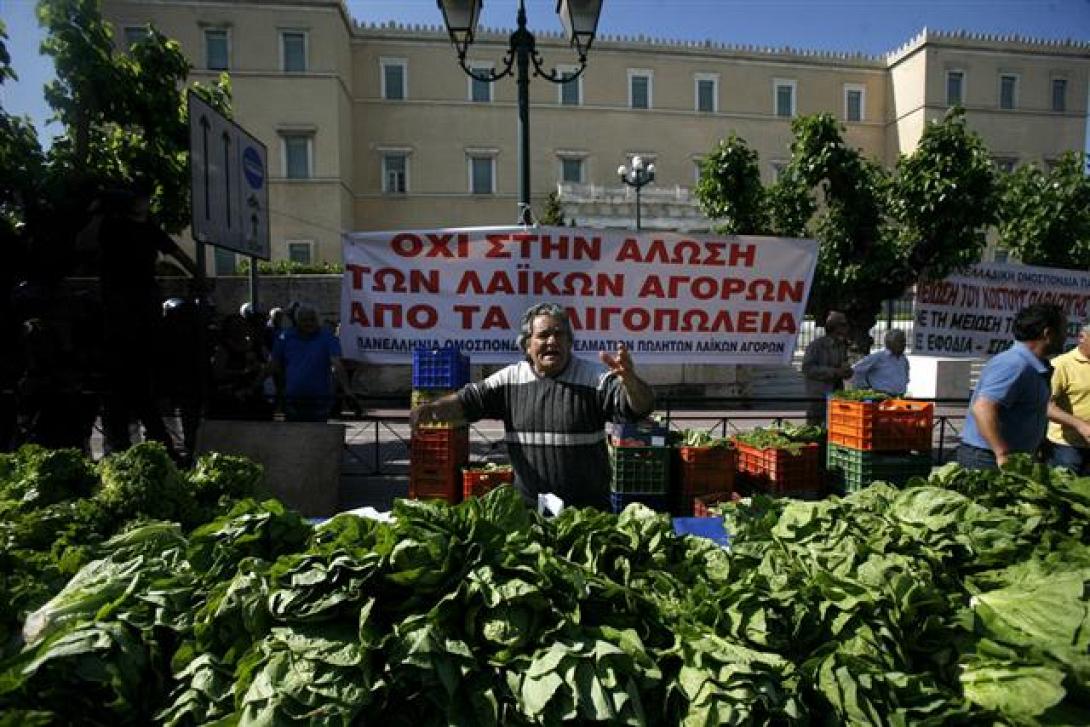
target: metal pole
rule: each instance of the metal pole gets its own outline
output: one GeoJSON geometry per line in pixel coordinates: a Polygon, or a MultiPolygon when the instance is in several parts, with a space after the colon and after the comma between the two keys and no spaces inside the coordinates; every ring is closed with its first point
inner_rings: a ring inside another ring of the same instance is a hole
{"type": "Polygon", "coordinates": [[[259,308],[258,289],[258,273],[257,269],[258,261],[256,257],[250,255],[249,278],[249,297],[251,305],[255,311],[259,308]]]}
{"type": "Polygon", "coordinates": [[[530,224],[531,218],[530,201],[531,197],[530,178],[529,106],[529,68],[530,52],[533,46],[533,39],[526,27],[526,11],[521,1],[517,17],[517,30],[512,36],[512,44],[516,53],[517,70],[518,116],[517,132],[519,139],[518,167],[519,181],[519,201],[518,224],[530,224]]]}
{"type": "Polygon", "coordinates": [[[641,229],[641,186],[639,178],[637,174],[635,187],[636,193],[636,230],[638,233],[641,229]]]}

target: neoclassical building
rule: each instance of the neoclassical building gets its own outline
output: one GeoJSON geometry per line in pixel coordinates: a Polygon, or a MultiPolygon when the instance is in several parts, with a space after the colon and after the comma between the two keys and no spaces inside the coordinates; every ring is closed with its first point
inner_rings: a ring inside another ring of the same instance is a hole
{"type": "MultiPolygon", "coordinates": [[[[645,226],[697,230],[707,227],[690,199],[700,157],[733,130],[759,152],[762,175],[771,181],[789,154],[791,117],[829,111],[844,121],[847,141],[887,166],[914,149],[926,123],[956,104],[966,107],[971,126],[982,135],[1000,167],[1048,163],[1064,152],[1086,147],[1090,44],[924,31],[882,57],[601,35],[592,47],[586,72],[574,82],[559,86],[536,79],[530,83],[530,134],[533,202],[539,213],[549,192],[560,190],[566,214],[580,224],[623,227],[632,224],[633,196],[617,181],[616,168],[638,155],[657,164],[657,181],[643,193],[645,226]]],[[[360,25],[339,0],[104,0],[104,10],[120,47],[136,39],[148,22],[178,41],[194,66],[193,80],[208,80],[226,70],[233,80],[235,120],[268,145],[272,256],[302,261],[339,260],[342,231],[508,224],[516,221],[516,91],[510,77],[492,85],[474,82],[463,73],[444,29],[438,26],[360,25]]],[[[470,49],[468,62],[487,69],[502,62],[509,31],[484,30],[470,49]]],[[[577,58],[560,34],[534,29],[545,64],[563,71],[573,68],[577,58]]],[[[232,260],[219,254],[215,265],[226,269],[232,260]]]]}

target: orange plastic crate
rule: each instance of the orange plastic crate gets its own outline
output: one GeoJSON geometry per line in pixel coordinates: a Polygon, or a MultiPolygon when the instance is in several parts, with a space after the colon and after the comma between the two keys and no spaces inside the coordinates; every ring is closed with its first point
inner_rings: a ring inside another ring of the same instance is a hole
{"type": "Polygon", "coordinates": [[[413,463],[410,468],[409,495],[410,499],[436,499],[445,501],[450,504],[456,504],[462,500],[462,473],[455,465],[447,464],[413,463]]]}
{"type": "Polygon", "coordinates": [[[827,419],[828,442],[863,451],[930,451],[932,446],[932,432],[934,408],[932,403],[896,399],[878,402],[840,400],[832,397],[828,400],[827,419]]]}
{"type": "Polygon", "coordinates": [[[741,442],[735,442],[738,452],[737,471],[749,485],[767,493],[778,496],[813,496],[821,493],[820,464],[820,447],[817,443],[802,444],[797,455],[786,449],[758,449],[741,442]]]}
{"type": "Polygon", "coordinates": [[[455,429],[418,429],[413,432],[411,442],[411,463],[416,464],[452,465],[457,469],[468,461],[469,447],[468,429],[463,428],[455,429]]]}
{"type": "Polygon", "coordinates": [[[513,469],[508,468],[488,471],[463,470],[463,500],[473,496],[481,496],[501,485],[513,483],[513,469]]]}
{"type": "Polygon", "coordinates": [[[730,501],[735,498],[734,493],[728,491],[705,494],[692,498],[692,515],[695,517],[709,517],[713,516],[711,509],[720,503],[730,501]]]}
{"type": "Polygon", "coordinates": [[[733,489],[736,467],[737,454],[735,448],[719,447],[678,447],[677,476],[678,489],[682,502],[686,502],[699,495],[718,492],[729,492],[733,489]]]}

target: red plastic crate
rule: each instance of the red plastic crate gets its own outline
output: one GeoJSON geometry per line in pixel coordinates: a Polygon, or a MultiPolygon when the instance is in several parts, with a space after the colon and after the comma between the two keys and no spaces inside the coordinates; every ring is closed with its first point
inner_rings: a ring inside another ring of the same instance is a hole
{"type": "Polygon", "coordinates": [[[418,429],[413,432],[411,440],[411,463],[416,464],[452,465],[457,469],[468,461],[469,447],[468,429],[464,428],[454,429],[418,429]]]}
{"type": "Polygon", "coordinates": [[[413,463],[410,468],[409,495],[410,499],[436,499],[445,501],[450,504],[456,504],[462,500],[462,473],[455,465],[446,464],[413,463]]]}
{"type": "Polygon", "coordinates": [[[709,517],[713,516],[711,509],[720,503],[731,501],[737,498],[736,494],[732,492],[719,492],[715,493],[708,493],[692,498],[692,515],[695,517],[709,517]]]}
{"type": "Polygon", "coordinates": [[[512,468],[482,471],[463,470],[463,500],[473,496],[480,496],[504,484],[512,484],[514,477],[512,468]]]}
{"type": "Polygon", "coordinates": [[[681,447],[677,450],[677,474],[678,490],[684,503],[699,495],[718,492],[729,492],[733,489],[736,467],[737,452],[733,447],[681,447]]]}
{"type": "Polygon", "coordinates": [[[746,482],[757,489],[772,495],[798,497],[815,496],[821,492],[820,464],[820,447],[817,443],[802,444],[797,455],[786,449],[758,449],[741,442],[736,442],[738,452],[737,471],[746,482]]]}
{"type": "Polygon", "coordinates": [[[878,402],[842,400],[832,397],[828,400],[827,428],[829,442],[862,451],[930,451],[932,446],[932,432],[934,408],[932,403],[896,399],[878,402]]]}

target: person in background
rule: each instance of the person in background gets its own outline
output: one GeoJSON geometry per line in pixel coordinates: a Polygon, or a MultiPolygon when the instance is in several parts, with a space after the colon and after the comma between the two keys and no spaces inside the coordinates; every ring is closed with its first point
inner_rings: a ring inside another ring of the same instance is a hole
{"type": "Polygon", "coordinates": [[[281,333],[274,344],[271,361],[277,390],[278,402],[288,421],[327,421],[335,401],[333,385],[333,376],[354,403],[350,383],[341,360],[341,348],[338,340],[331,332],[320,325],[316,309],[300,304],[295,313],[295,326],[281,333]]]}
{"type": "Polygon", "coordinates": [[[418,420],[499,419],[504,422],[505,438],[515,475],[515,484],[529,506],[536,506],[538,494],[553,493],[570,506],[589,506],[608,510],[611,474],[604,429],[606,422],[639,419],[648,415],[655,405],[652,388],[637,375],[630,354],[622,345],[615,354],[599,353],[606,370],[573,356],[573,332],[566,310],[554,303],[540,303],[529,308],[523,315],[517,343],[526,360],[506,367],[479,383],[470,383],[458,392],[418,406],[412,413],[413,426],[418,420]]]}
{"type": "Polygon", "coordinates": [[[1052,449],[1050,464],[1056,467],[1063,467],[1080,476],[1090,474],[1090,321],[1081,327],[1076,347],[1052,360],[1051,399],[1048,412],[1050,422],[1047,437],[1052,449]]]}
{"type": "Polygon", "coordinates": [[[956,460],[964,467],[972,469],[996,469],[1004,465],[1011,454],[1020,453],[1035,454],[1044,440],[1052,396],[1051,380],[1052,370],[1047,357],[1061,351],[1066,335],[1066,316],[1058,306],[1050,304],[1035,304],[1018,311],[1011,327],[1016,342],[1007,350],[993,357],[985,366],[971,400],[956,460]]]}
{"type": "Polygon", "coordinates": [[[255,336],[251,324],[240,315],[227,317],[221,324],[212,359],[212,382],[209,404],[209,416],[216,419],[262,420],[270,418],[271,412],[263,393],[262,380],[266,365],[264,359],[255,348],[253,343],[255,336]]]}
{"type": "Polygon", "coordinates": [[[871,353],[852,366],[854,373],[852,383],[855,388],[875,390],[896,397],[903,396],[907,390],[910,373],[909,361],[905,355],[906,341],[906,334],[901,329],[891,329],[884,337],[885,350],[871,353]]]}
{"type": "Polygon", "coordinates": [[[848,337],[849,329],[846,315],[837,311],[830,311],[824,325],[825,335],[815,339],[806,348],[801,367],[805,382],[807,396],[810,400],[807,407],[807,424],[825,425],[826,397],[829,393],[844,389],[844,381],[853,375],[853,369],[848,363],[848,337]]]}

